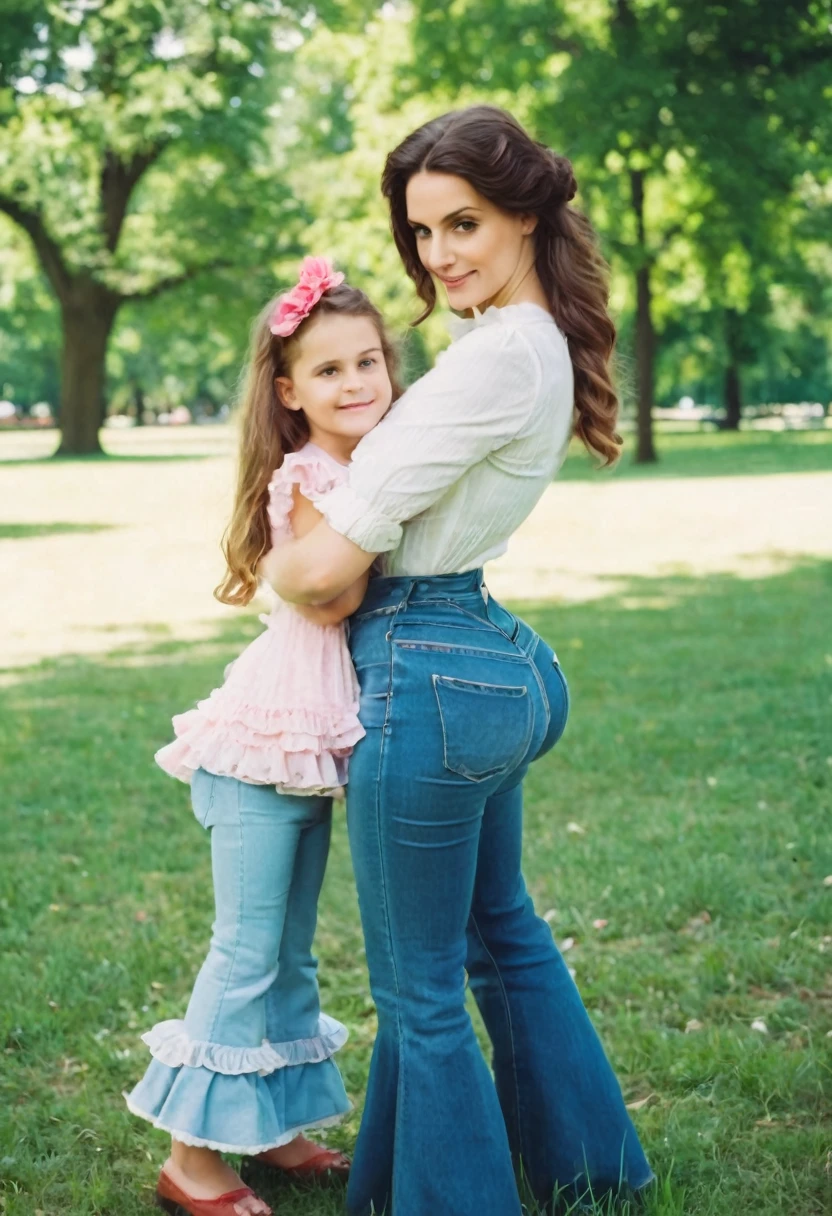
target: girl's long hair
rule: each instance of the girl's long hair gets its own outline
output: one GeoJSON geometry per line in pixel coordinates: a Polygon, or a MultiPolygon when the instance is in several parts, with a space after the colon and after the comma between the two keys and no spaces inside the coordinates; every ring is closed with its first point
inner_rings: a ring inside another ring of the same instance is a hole
{"type": "Polygon", "coordinates": [[[305,413],[288,409],[280,399],[275,382],[278,377],[290,376],[299,341],[308,326],[321,315],[332,314],[369,318],[376,326],[393,388],[393,400],[401,395],[396,351],[378,310],[363,292],[344,283],[325,292],[309,316],[288,339],[272,334],[268,326],[279,297],[270,301],[253,324],[242,395],[237,485],[232,516],[222,541],[228,572],[213,593],[220,602],[239,606],[249,603],[258,586],[257,565],[272,545],[268,515],[269,483],[274,470],[281,466],[286,454],[301,449],[311,436],[305,413]]]}
{"type": "Polygon", "coordinates": [[[575,400],[575,431],[589,450],[599,455],[606,466],[618,459],[622,441],[616,430],[619,402],[610,370],[617,332],[608,312],[608,268],[599,250],[596,234],[586,216],[569,204],[578,190],[571,163],[532,138],[511,115],[495,107],[481,105],[439,116],[416,130],[388,155],[382,179],[382,191],[390,206],[392,231],[403,263],[426,307],[416,324],[431,314],[437,299],[433,280],[419,258],[415,234],[407,222],[406,186],[412,175],[424,170],[463,177],[483,196],[507,212],[537,215],[538,223],[534,233],[536,269],[556,323],[567,338],[574,372],[575,400]]]}

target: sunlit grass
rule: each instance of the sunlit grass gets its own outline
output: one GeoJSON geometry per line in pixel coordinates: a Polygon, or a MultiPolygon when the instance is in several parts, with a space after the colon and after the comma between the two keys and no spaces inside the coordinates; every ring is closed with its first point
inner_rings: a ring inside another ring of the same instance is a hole
{"type": "Polygon", "coordinates": [[[606,477],[644,478],[742,476],[778,473],[832,471],[832,428],[798,431],[743,430],[738,432],[708,431],[684,432],[670,431],[659,425],[656,429],[656,447],[658,459],[654,464],[635,464],[635,435],[626,433],[622,457],[613,470],[596,471],[593,462],[580,445],[573,441],[568,459],[558,478],[569,480],[606,477]]]}
{"type": "Polygon", "coordinates": [[[114,525],[98,523],[80,523],[62,522],[40,523],[6,523],[0,522],[0,540],[28,540],[34,538],[80,534],[92,534],[107,530],[114,525]]]}
{"type": "MultiPolygon", "coordinates": [[[[566,956],[617,1068],[661,1185],[644,1209],[652,1216],[818,1216],[828,1209],[832,1032],[832,892],[823,881],[832,871],[829,831],[832,772],[831,568],[809,564],[784,576],[749,583],[727,578],[634,581],[624,598],[567,607],[526,607],[523,612],[559,651],[573,691],[573,716],[562,744],[529,774],[525,865],[529,886],[559,941],[575,940],[566,956]]],[[[207,692],[258,622],[222,626],[211,644],[158,643],[143,666],[143,652],[41,664],[1,694],[3,857],[0,896],[0,1110],[0,1206],[6,1216],[137,1216],[148,1209],[166,1138],[127,1114],[120,1096],[146,1066],[139,1032],[160,1018],[180,1016],[208,940],[212,908],[208,842],[188,809],[187,791],[154,768],[151,754],[168,736],[170,716],[207,692]]],[[[375,1027],[343,823],[338,817],[322,907],[318,943],[324,1006],[349,1025],[351,1037],[339,1060],[359,1111],[375,1027]]],[[[297,1216],[329,1216],[344,1209],[339,1193],[292,1192],[273,1184],[266,1197],[297,1216]]],[[[329,1140],[350,1149],[357,1127],[357,1115],[329,1140]]]]}

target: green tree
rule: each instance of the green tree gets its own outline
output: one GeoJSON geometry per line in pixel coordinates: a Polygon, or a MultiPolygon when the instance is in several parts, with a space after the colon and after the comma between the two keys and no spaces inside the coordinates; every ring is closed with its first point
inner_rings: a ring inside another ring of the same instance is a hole
{"type": "Polygon", "coordinates": [[[53,407],[57,400],[59,376],[58,357],[60,334],[57,310],[24,234],[18,232],[4,217],[0,216],[0,240],[3,246],[3,265],[0,277],[0,397],[8,398],[25,411],[37,402],[46,401],[53,407]]]}
{"type": "MultiPolygon", "coordinates": [[[[829,79],[829,0],[742,0],[729,5],[701,0],[598,0],[591,5],[572,0],[461,0],[448,11],[424,1],[417,4],[415,75],[420,84],[478,79],[485,87],[516,90],[525,100],[538,134],[567,153],[578,165],[582,201],[602,233],[613,258],[627,269],[632,281],[633,335],[637,389],[637,461],[655,460],[652,425],[657,340],[654,284],[657,268],[678,238],[701,232],[697,179],[714,187],[731,175],[740,186],[732,200],[735,233],[739,232],[759,200],[787,197],[799,165],[795,127],[816,133],[829,79]]],[[[737,327],[725,320],[726,345],[736,366],[739,348],[737,327]]]]}
{"type": "Polygon", "coordinates": [[[59,305],[62,329],[60,421],[63,453],[98,452],[98,431],[104,411],[106,350],[117,314],[125,303],[151,300],[211,269],[257,264],[282,242],[291,242],[295,225],[287,188],[277,175],[265,144],[263,110],[271,98],[266,77],[294,28],[276,13],[290,11],[265,0],[238,5],[222,0],[48,0],[44,5],[17,4],[12,15],[25,34],[24,16],[34,14],[36,38],[17,38],[15,65],[4,62],[3,121],[0,131],[0,207],[28,236],[59,305]]]}

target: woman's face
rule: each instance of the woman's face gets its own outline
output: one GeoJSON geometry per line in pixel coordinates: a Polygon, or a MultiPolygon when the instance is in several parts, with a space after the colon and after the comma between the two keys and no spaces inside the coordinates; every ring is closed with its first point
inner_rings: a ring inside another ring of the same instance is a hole
{"type": "Polygon", "coordinates": [[[421,170],[410,179],[406,188],[407,219],[414,232],[418,254],[423,265],[446,290],[450,307],[459,312],[507,302],[534,265],[533,233],[537,223],[537,217],[504,211],[478,193],[466,179],[455,175],[421,170]]]}

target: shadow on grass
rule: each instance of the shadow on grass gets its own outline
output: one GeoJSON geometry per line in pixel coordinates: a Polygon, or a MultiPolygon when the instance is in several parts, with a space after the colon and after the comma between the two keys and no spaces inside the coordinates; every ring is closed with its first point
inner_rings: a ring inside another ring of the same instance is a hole
{"type": "Polygon", "coordinates": [[[627,435],[621,460],[613,470],[596,470],[592,460],[579,445],[573,442],[568,458],[557,480],[654,479],[689,477],[751,476],[785,473],[832,472],[832,430],[783,432],[742,431],[738,432],[656,433],[656,443],[659,459],[655,464],[638,465],[633,462],[634,440],[627,435]]]}
{"type": "MultiPolygon", "coordinates": [[[[623,594],[584,604],[524,604],[519,610],[557,649],[573,691],[573,714],[563,743],[531,770],[526,783],[524,868],[530,892],[563,949],[616,1068],[660,1186],[645,1199],[645,1216],[817,1216],[826,1210],[830,1096],[828,889],[829,719],[832,671],[827,658],[832,563],[806,562],[785,574],[745,581],[734,577],[633,579],[623,594]]],[[[206,643],[163,639],[96,657],[68,657],[25,670],[0,698],[5,804],[0,893],[0,1042],[0,1106],[15,1115],[0,1122],[0,1186],[5,1216],[31,1216],[31,1212],[143,1216],[167,1145],[163,1135],[128,1116],[120,1097],[147,1065],[139,1035],[154,1022],[181,1016],[209,937],[212,905],[208,841],[188,809],[187,789],[158,771],[151,756],[170,736],[170,717],[209,693],[243,643],[262,630],[254,615],[217,622],[206,643]]],[[[338,1057],[348,1091],[360,1112],[375,1028],[342,814],[337,815],[316,940],[324,1008],[348,1024],[351,1038],[338,1057]]],[[[338,1193],[291,1192],[292,1216],[335,1216],[344,1209],[338,1193]]],[[[358,1124],[355,1116],[327,1142],[350,1152],[358,1124]]]]}
{"type": "Polygon", "coordinates": [[[25,540],[37,537],[44,537],[68,534],[75,534],[96,533],[110,530],[117,526],[112,524],[55,522],[49,523],[0,523],[0,540],[25,540]]]}

